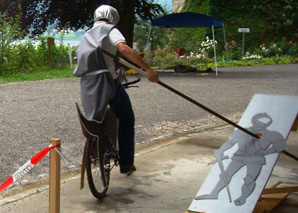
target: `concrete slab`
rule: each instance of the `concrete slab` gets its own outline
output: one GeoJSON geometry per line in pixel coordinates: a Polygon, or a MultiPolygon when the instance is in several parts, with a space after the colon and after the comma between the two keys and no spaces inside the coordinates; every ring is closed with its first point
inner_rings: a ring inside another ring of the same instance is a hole
{"type": "MultiPolygon", "coordinates": [[[[232,127],[225,126],[216,128],[206,129],[202,132],[182,135],[155,143],[149,143],[137,148],[136,153],[136,161],[137,171],[129,176],[121,175],[118,168],[114,168],[111,175],[111,182],[107,197],[100,201],[96,200],[89,191],[88,184],[83,190],[79,190],[80,182],[78,171],[73,170],[68,174],[66,179],[62,180],[61,191],[61,212],[65,213],[72,212],[175,212],[185,212],[188,208],[190,204],[211,168],[208,163],[214,159],[213,154],[214,149],[217,148],[228,139],[234,128],[232,127]]],[[[14,188],[11,192],[3,193],[0,202],[0,212],[48,212],[49,198],[47,189],[43,189],[42,184],[36,183],[30,190],[32,195],[25,195],[25,188],[20,187],[17,192],[14,188]],[[11,201],[16,198],[16,201],[11,201]]],[[[298,171],[297,162],[282,154],[279,159],[275,168],[267,185],[271,186],[280,181],[298,185],[298,171]]],[[[298,194],[292,193],[280,207],[275,212],[297,212],[298,208],[298,194]]],[[[297,131],[290,134],[288,142],[292,152],[297,155],[298,139],[297,131]]]]}

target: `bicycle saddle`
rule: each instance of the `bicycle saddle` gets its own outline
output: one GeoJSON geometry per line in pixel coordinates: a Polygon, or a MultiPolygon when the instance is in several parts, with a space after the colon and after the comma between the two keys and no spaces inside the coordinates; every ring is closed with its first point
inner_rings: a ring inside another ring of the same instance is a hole
{"type": "Polygon", "coordinates": [[[96,137],[100,137],[105,130],[108,134],[110,139],[114,142],[116,142],[118,133],[118,121],[115,113],[109,108],[106,111],[105,116],[102,122],[99,122],[95,120],[88,120],[82,113],[77,103],[76,102],[76,106],[81,126],[83,134],[87,139],[90,135],[96,137]]]}

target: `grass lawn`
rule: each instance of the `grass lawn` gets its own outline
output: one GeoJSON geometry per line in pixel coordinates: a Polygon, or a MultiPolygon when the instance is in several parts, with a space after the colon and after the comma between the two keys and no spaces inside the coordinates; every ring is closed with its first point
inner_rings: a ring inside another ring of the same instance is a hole
{"type": "Polygon", "coordinates": [[[65,68],[63,69],[55,69],[43,71],[34,72],[30,73],[19,73],[9,74],[5,74],[2,76],[0,76],[0,84],[12,82],[31,81],[47,79],[58,79],[75,77],[72,75],[74,68],[65,68]]]}

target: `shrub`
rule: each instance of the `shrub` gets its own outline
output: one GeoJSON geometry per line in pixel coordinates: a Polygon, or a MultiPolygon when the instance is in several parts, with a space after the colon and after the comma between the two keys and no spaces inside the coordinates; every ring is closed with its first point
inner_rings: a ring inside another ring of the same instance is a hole
{"type": "Polygon", "coordinates": [[[172,68],[176,65],[178,60],[179,60],[177,53],[174,50],[170,49],[168,46],[164,49],[159,49],[155,50],[154,55],[154,60],[151,62],[148,63],[152,66],[164,69],[172,68]]]}
{"type": "MultiPolygon", "coordinates": [[[[49,64],[48,47],[47,41],[46,37],[41,37],[37,38],[40,44],[36,45],[32,40],[21,40],[25,34],[21,31],[20,24],[20,18],[22,14],[15,16],[14,18],[8,17],[4,14],[0,13],[0,22],[1,20],[0,30],[1,34],[0,39],[0,75],[11,73],[9,74],[18,73],[28,73],[48,69],[49,64]]],[[[51,45],[51,54],[52,68],[61,68],[65,67],[69,65],[69,59],[68,48],[62,44],[63,38],[62,34],[62,40],[60,45],[51,45]]],[[[74,53],[74,48],[72,50],[74,53]]]]}
{"type": "Polygon", "coordinates": [[[287,42],[284,40],[282,40],[282,41],[274,43],[260,45],[260,49],[256,49],[255,51],[259,54],[265,57],[274,57],[278,55],[279,55],[298,56],[298,48],[297,44],[292,42],[292,41],[287,42]]]}
{"type": "Polygon", "coordinates": [[[6,70],[15,69],[16,63],[13,59],[14,58],[15,58],[13,47],[14,48],[16,44],[15,43],[16,41],[24,36],[24,31],[21,30],[20,24],[20,20],[22,15],[21,13],[12,18],[13,17],[7,17],[6,14],[0,12],[0,22],[1,20],[0,30],[1,34],[0,39],[0,75],[2,75],[6,70]]]}

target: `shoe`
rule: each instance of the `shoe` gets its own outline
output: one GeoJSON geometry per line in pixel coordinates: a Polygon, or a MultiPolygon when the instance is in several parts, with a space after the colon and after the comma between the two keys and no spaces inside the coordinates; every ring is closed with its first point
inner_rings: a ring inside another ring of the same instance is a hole
{"type": "Polygon", "coordinates": [[[122,166],[120,169],[121,174],[130,174],[134,172],[135,170],[136,172],[136,167],[133,165],[129,166],[122,166]]]}

